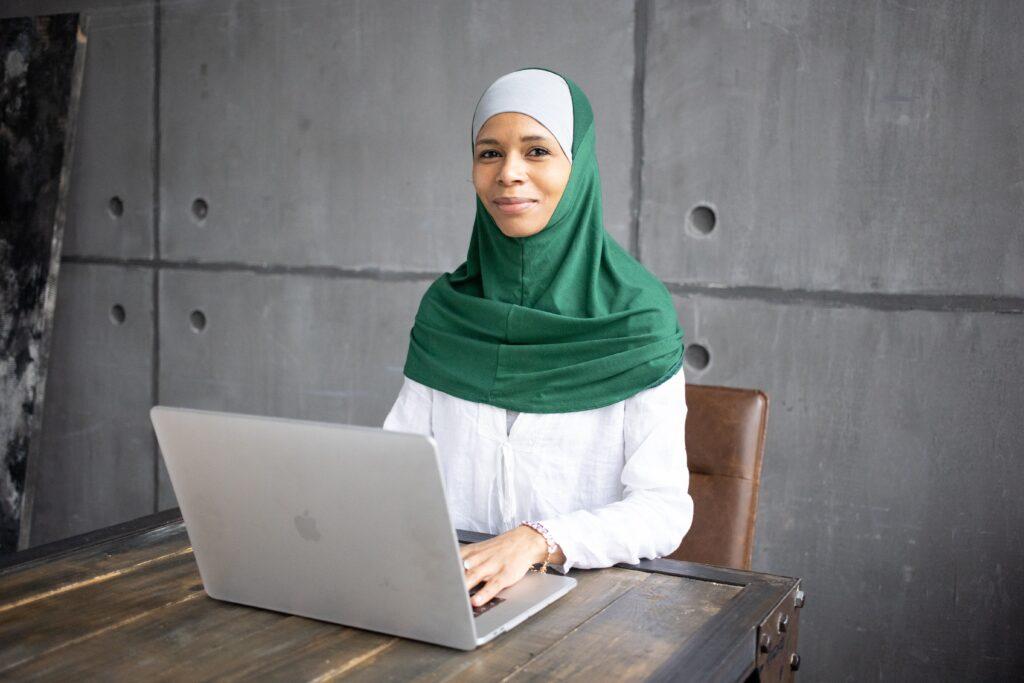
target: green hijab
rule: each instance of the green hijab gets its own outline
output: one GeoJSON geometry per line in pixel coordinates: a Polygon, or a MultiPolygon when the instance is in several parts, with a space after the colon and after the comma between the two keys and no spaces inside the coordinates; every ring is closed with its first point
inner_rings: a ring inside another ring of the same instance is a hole
{"type": "Polygon", "coordinates": [[[404,375],[425,385],[464,399],[522,412],[547,413],[579,411],[611,405],[667,380],[680,368],[683,356],[683,333],[670,295],[663,283],[619,245],[604,228],[592,109],[586,96],[574,81],[548,69],[567,83],[572,103],[571,171],[562,196],[545,228],[530,236],[513,238],[502,233],[477,195],[475,220],[465,263],[437,278],[423,295],[411,330],[404,375]]]}

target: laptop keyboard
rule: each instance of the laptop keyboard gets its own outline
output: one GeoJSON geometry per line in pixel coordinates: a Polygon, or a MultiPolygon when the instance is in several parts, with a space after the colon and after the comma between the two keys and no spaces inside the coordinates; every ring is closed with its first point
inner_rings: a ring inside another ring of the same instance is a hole
{"type": "MultiPolygon", "coordinates": [[[[484,604],[479,606],[471,605],[474,617],[480,616],[480,615],[504,601],[504,599],[496,596],[484,604]]],[[[484,585],[483,581],[468,591],[470,598],[477,593],[484,585]]]]}

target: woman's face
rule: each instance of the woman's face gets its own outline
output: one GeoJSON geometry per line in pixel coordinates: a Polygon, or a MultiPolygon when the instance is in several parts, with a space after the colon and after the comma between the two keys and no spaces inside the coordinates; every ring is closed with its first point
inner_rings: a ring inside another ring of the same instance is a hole
{"type": "Polygon", "coordinates": [[[530,116],[516,112],[503,112],[490,117],[479,130],[474,150],[473,181],[477,194],[502,232],[509,237],[526,237],[541,231],[549,221],[565,189],[571,170],[571,163],[550,131],[530,116]]]}

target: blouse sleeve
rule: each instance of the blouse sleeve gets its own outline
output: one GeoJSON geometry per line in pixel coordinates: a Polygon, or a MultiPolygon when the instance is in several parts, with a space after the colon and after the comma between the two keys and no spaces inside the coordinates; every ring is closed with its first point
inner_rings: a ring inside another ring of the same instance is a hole
{"type": "Polygon", "coordinates": [[[622,500],[589,510],[583,509],[540,521],[547,528],[566,556],[564,565],[548,565],[564,573],[573,567],[588,568],[608,567],[620,562],[633,564],[641,559],[660,557],[675,551],[692,524],[693,503],[688,491],[689,476],[685,446],[685,421],[687,412],[683,371],[682,366],[675,375],[658,386],[642,391],[624,401],[624,442],[625,462],[621,475],[624,491],[622,500]]]}
{"type": "Polygon", "coordinates": [[[429,387],[407,377],[403,376],[404,380],[398,395],[382,426],[383,430],[422,434],[428,436],[433,436],[431,420],[432,408],[432,393],[429,387]]]}

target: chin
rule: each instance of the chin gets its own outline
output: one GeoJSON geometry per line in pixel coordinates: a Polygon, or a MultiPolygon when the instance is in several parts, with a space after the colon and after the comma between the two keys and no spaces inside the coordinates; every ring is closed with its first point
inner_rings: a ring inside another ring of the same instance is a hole
{"type": "Polygon", "coordinates": [[[534,220],[528,225],[519,223],[512,221],[500,221],[495,217],[495,222],[501,232],[507,236],[512,237],[524,237],[529,236],[541,231],[545,225],[543,224],[538,226],[534,220]]]}
{"type": "Polygon", "coordinates": [[[509,228],[503,227],[499,225],[499,229],[508,237],[526,237],[538,233],[542,228],[539,229],[535,228],[515,228],[517,227],[509,228]]]}

